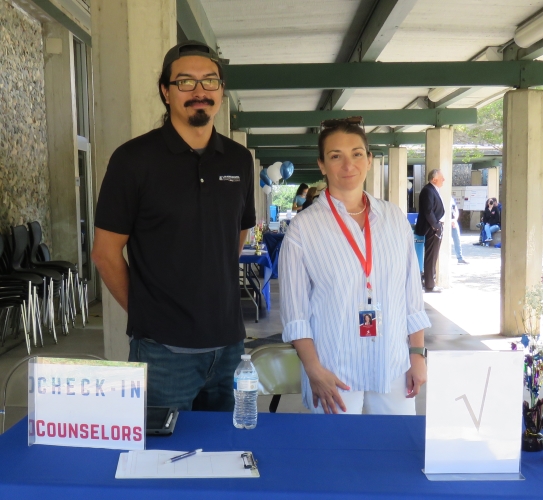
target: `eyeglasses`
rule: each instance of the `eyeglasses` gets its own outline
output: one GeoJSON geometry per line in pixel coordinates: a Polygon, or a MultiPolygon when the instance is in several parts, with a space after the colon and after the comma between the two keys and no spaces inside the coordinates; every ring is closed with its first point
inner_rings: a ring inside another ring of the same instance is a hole
{"type": "Polygon", "coordinates": [[[179,91],[184,92],[192,91],[196,89],[199,82],[203,89],[207,91],[217,91],[223,82],[223,79],[210,78],[199,80],[193,79],[182,79],[169,82],[170,85],[176,85],[179,91]]]}
{"type": "Polygon", "coordinates": [[[337,119],[331,119],[325,120],[321,122],[321,131],[326,128],[336,128],[345,123],[349,125],[358,126],[362,128],[365,134],[364,121],[362,116],[354,116],[345,118],[337,119]]]}

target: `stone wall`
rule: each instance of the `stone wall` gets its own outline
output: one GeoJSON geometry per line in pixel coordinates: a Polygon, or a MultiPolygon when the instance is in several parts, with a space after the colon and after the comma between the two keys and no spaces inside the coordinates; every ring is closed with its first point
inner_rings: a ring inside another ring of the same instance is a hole
{"type": "Polygon", "coordinates": [[[467,186],[471,185],[471,176],[472,164],[453,164],[452,173],[452,186],[467,186]]]}
{"type": "Polygon", "coordinates": [[[8,234],[10,226],[37,220],[42,224],[44,240],[50,247],[49,171],[47,161],[48,156],[47,151],[42,28],[40,23],[5,0],[0,0],[0,233],[8,234]]]}

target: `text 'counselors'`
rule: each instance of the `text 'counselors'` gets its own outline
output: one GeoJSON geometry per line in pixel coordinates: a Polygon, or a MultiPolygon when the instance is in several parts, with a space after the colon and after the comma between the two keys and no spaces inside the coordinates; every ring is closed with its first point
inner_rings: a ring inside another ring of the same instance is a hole
{"type": "Polygon", "coordinates": [[[40,419],[37,420],[29,419],[29,435],[41,437],[76,439],[80,439],[124,441],[141,441],[143,437],[142,428],[139,426],[115,425],[92,424],[86,423],[48,422],[40,419]]]}

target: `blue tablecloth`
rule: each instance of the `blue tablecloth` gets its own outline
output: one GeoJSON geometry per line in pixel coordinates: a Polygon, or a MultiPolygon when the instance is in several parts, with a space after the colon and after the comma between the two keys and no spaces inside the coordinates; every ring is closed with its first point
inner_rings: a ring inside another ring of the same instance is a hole
{"type": "Polygon", "coordinates": [[[253,430],[238,430],[233,427],[231,413],[184,412],[180,414],[174,435],[168,438],[152,437],[146,442],[149,449],[191,450],[202,447],[205,451],[251,450],[257,459],[261,477],[257,479],[114,480],[119,451],[45,446],[41,445],[27,446],[26,419],[0,437],[0,499],[142,500],[187,498],[192,499],[309,499],[322,498],[437,499],[534,499],[543,497],[543,453],[522,453],[522,470],[527,481],[503,482],[429,482],[421,471],[424,466],[424,417],[416,417],[286,414],[260,414],[257,427],[253,430]]]}
{"type": "Polygon", "coordinates": [[[272,276],[272,263],[267,250],[266,252],[259,256],[242,254],[239,260],[239,264],[255,264],[259,265],[262,271],[262,276],[263,280],[261,283],[261,292],[265,300],[268,312],[271,309],[270,280],[272,276]]]}
{"type": "Polygon", "coordinates": [[[277,279],[278,277],[278,267],[279,253],[282,242],[285,235],[284,233],[271,233],[269,232],[264,234],[264,242],[268,249],[273,266],[272,267],[272,278],[277,279]]]}

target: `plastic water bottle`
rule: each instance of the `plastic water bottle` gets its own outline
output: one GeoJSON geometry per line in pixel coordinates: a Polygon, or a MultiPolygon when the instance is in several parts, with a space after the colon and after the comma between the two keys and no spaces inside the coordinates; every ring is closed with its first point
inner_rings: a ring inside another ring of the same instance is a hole
{"type": "Polygon", "coordinates": [[[245,354],[241,356],[241,361],[234,373],[234,389],[235,405],[233,417],[233,423],[236,428],[255,429],[257,422],[257,414],[258,374],[254,366],[251,361],[251,355],[245,354]]]}

